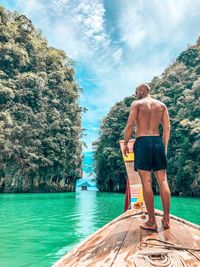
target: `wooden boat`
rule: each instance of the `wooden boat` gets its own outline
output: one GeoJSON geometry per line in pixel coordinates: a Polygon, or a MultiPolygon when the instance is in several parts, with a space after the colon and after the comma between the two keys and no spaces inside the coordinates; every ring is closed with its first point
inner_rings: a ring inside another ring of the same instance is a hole
{"type": "MultiPolygon", "coordinates": [[[[55,267],[128,267],[149,267],[154,266],[161,267],[185,267],[187,266],[196,267],[200,266],[200,226],[191,223],[175,216],[170,215],[170,229],[164,229],[161,222],[162,212],[156,209],[156,218],[158,226],[157,231],[144,230],[140,228],[140,224],[146,220],[147,216],[141,190],[141,182],[136,172],[134,172],[133,165],[134,157],[132,149],[134,140],[130,140],[130,154],[127,158],[123,157],[124,159],[128,177],[127,181],[128,193],[126,200],[129,204],[125,203],[125,212],[110,222],[90,236],[52,266],[55,267]]],[[[119,146],[123,149],[122,140],[119,146]]]]}
{"type": "Polygon", "coordinates": [[[80,186],[82,191],[83,190],[89,190],[87,189],[92,187],[92,185],[88,182],[87,181],[83,182],[80,186]]]}
{"type": "MultiPolygon", "coordinates": [[[[132,209],[127,211],[100,229],[90,236],[66,255],[53,265],[53,267],[111,267],[109,266],[118,267],[130,267],[137,266],[133,264],[136,251],[139,251],[138,245],[142,241],[144,241],[150,238],[154,238],[174,244],[174,245],[200,249],[200,227],[181,219],[171,215],[170,217],[171,221],[171,225],[170,229],[163,229],[160,218],[162,214],[160,211],[156,211],[156,217],[158,224],[158,231],[156,232],[140,229],[139,224],[144,220],[141,213],[137,213],[132,209]]],[[[200,266],[200,251],[184,250],[169,250],[169,253],[173,252],[183,260],[186,265],[177,265],[178,266],[187,266],[196,267],[200,266]]],[[[171,267],[177,267],[175,265],[171,265],[171,267]]]]}
{"type": "Polygon", "coordinates": [[[81,186],[81,190],[87,190],[87,186],[81,186]]]}

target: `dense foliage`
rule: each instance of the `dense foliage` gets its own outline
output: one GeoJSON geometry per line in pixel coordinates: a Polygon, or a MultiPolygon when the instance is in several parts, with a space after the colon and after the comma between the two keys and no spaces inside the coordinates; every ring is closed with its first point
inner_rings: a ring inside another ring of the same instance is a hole
{"type": "MultiPolygon", "coordinates": [[[[168,177],[172,193],[177,194],[181,192],[190,195],[200,195],[200,168],[199,164],[200,160],[200,106],[199,102],[200,86],[200,39],[197,44],[190,47],[185,51],[180,54],[175,63],[168,67],[160,77],[155,77],[150,84],[152,91],[152,96],[164,102],[168,107],[171,120],[171,136],[168,151],[168,177]]],[[[133,97],[128,97],[115,105],[104,119],[101,125],[99,139],[94,143],[95,153],[95,169],[97,177],[97,183],[100,190],[111,191],[125,191],[126,175],[118,141],[123,138],[123,133],[128,117],[130,107],[133,97]]],[[[158,192],[158,187],[154,184],[154,190],[158,192]]]]}
{"type": "Polygon", "coordinates": [[[123,163],[119,145],[119,140],[123,138],[123,131],[125,127],[126,121],[129,114],[130,105],[133,100],[133,97],[127,97],[122,101],[116,104],[111,110],[108,114],[103,120],[100,129],[100,135],[99,139],[95,142],[93,144],[95,148],[94,157],[96,178],[97,186],[99,190],[106,191],[125,191],[126,183],[126,178],[124,165],[123,163]]]}
{"type": "Polygon", "coordinates": [[[80,139],[82,134],[81,123],[81,113],[83,109],[80,107],[78,101],[80,90],[74,79],[74,71],[73,62],[65,55],[64,51],[48,46],[47,41],[42,35],[40,31],[34,28],[30,20],[25,16],[7,11],[1,7],[0,12],[0,130],[0,188],[1,192],[67,191],[74,190],[75,180],[81,176],[82,146],[80,139]]]}

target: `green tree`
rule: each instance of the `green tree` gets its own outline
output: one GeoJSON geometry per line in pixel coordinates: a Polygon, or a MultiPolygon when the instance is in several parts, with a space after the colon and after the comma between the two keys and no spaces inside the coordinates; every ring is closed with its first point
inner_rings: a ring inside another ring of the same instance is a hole
{"type": "Polygon", "coordinates": [[[81,113],[83,109],[79,104],[79,96],[81,91],[74,78],[74,64],[72,60],[65,55],[64,51],[48,46],[47,40],[43,37],[40,31],[34,28],[31,21],[25,16],[10,12],[0,7],[0,117],[0,188],[1,192],[33,192],[70,191],[74,190],[76,179],[82,176],[82,158],[81,154],[82,150],[82,144],[80,140],[82,135],[81,120],[81,113]]]}

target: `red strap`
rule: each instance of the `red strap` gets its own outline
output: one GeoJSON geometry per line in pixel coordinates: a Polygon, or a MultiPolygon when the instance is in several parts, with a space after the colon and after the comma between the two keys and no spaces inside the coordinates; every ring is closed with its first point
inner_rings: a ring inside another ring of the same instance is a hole
{"type": "Polygon", "coordinates": [[[127,177],[126,189],[126,193],[124,205],[124,211],[127,211],[130,205],[131,196],[130,195],[130,189],[129,180],[127,177]]]}

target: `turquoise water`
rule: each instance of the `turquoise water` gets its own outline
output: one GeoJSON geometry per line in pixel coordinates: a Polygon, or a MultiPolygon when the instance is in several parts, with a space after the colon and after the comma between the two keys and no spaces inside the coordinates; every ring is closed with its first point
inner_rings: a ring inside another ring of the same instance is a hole
{"type": "MultiPolygon", "coordinates": [[[[72,249],[75,245],[102,226],[123,212],[124,198],[124,194],[109,193],[105,193],[90,191],[82,191],[74,193],[45,193],[41,194],[37,193],[33,194],[0,194],[0,266],[3,267],[29,267],[33,266],[38,267],[43,267],[50,266],[68,251],[72,249]]],[[[195,223],[200,224],[200,212],[199,208],[200,202],[200,198],[172,197],[171,213],[195,223]]],[[[156,208],[161,208],[159,197],[155,197],[156,208]]]]}

